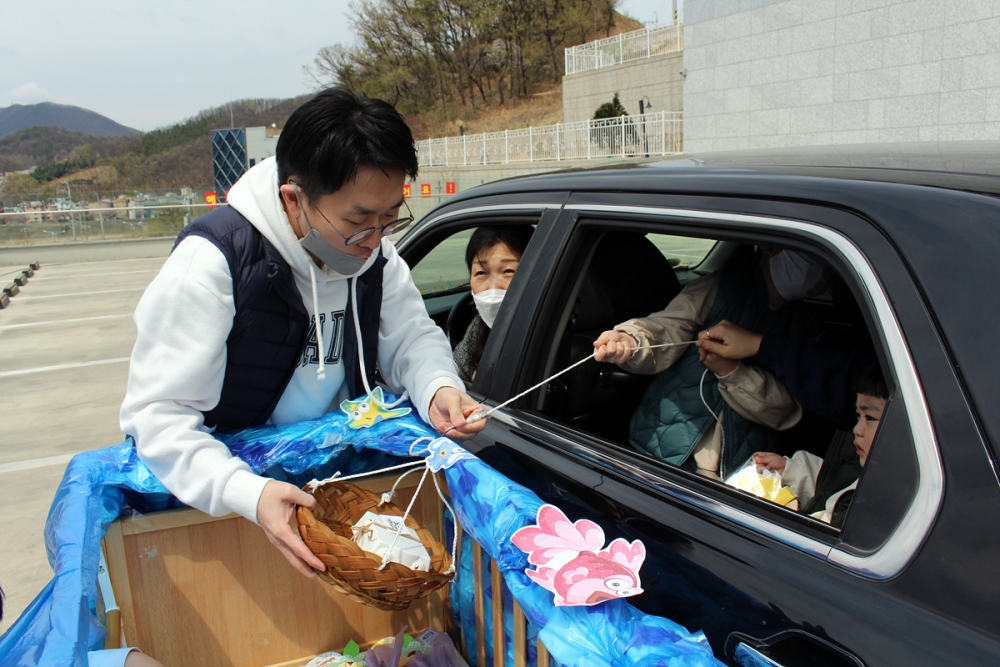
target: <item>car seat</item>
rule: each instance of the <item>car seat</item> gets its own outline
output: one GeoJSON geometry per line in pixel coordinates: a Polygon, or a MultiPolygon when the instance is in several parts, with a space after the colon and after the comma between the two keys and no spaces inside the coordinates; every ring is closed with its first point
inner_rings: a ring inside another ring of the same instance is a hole
{"type": "MultiPolygon", "coordinates": [[[[680,290],[680,284],[668,260],[643,233],[608,231],[598,240],[580,287],[566,332],[558,353],[556,367],[563,368],[593,353],[593,342],[601,333],[630,318],[643,317],[663,309],[680,290]]],[[[628,421],[652,377],[632,374],[613,365],[591,361],[572,370],[549,385],[546,412],[577,427],[618,442],[626,443],[628,421]]]]}

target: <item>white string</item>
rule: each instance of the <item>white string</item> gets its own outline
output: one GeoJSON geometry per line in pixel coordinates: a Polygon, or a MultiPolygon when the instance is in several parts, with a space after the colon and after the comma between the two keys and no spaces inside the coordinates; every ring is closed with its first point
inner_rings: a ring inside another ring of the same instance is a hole
{"type": "MultiPolygon", "coordinates": [[[[423,473],[409,504],[401,518],[400,523],[378,569],[383,570],[390,561],[392,549],[395,545],[405,525],[406,519],[409,515],[419,495],[429,472],[439,498],[448,510],[456,527],[454,533],[451,551],[451,564],[444,574],[454,573],[457,550],[458,536],[457,529],[458,521],[454,510],[448,502],[443,493],[436,475],[431,470],[428,458],[377,470],[341,477],[339,471],[332,476],[323,480],[313,480],[305,485],[306,490],[311,493],[319,486],[332,481],[344,481],[408,468],[412,468],[397,478],[390,491],[382,495],[380,505],[390,502],[395,495],[397,487],[405,477],[423,467],[423,473]]],[[[434,438],[425,436],[412,441],[408,452],[412,456],[420,455],[414,452],[414,448],[423,443],[433,442],[434,438]]],[[[428,447],[425,455],[430,453],[428,447]]]]}
{"type": "Polygon", "coordinates": [[[430,466],[425,466],[424,472],[410,501],[399,523],[399,525],[388,548],[383,556],[382,564],[376,569],[380,571],[387,566],[391,559],[392,551],[405,525],[406,518],[408,517],[412,508],[420,494],[420,492],[430,470],[430,466]]]}
{"type": "MultiPolygon", "coordinates": [[[[718,425],[720,437],[720,451],[724,451],[724,432],[721,419],[712,409],[707,402],[704,395],[704,381],[711,369],[706,368],[701,378],[699,385],[699,394],[703,404],[716,421],[718,425]]],[[[720,470],[721,468],[721,459],[720,461],[720,470]]]]}
{"type": "Polygon", "coordinates": [[[395,495],[397,487],[402,480],[409,475],[419,470],[419,468],[414,467],[413,469],[406,472],[399,476],[389,492],[383,493],[380,505],[390,502],[395,495]]]}
{"type": "Polygon", "coordinates": [[[367,472],[341,477],[339,471],[332,476],[322,480],[313,480],[306,485],[307,490],[311,492],[321,485],[334,481],[344,481],[373,475],[385,472],[423,465],[425,465],[425,461],[413,461],[402,464],[374,471],[367,472]]]}
{"type": "MultiPolygon", "coordinates": [[[[466,423],[471,424],[487,418],[494,412],[512,403],[565,373],[593,358],[596,354],[596,349],[595,352],[545,379],[535,385],[500,404],[490,409],[476,413],[467,418],[466,423]]],[[[693,341],[680,342],[641,346],[631,348],[632,351],[665,347],[678,347],[685,346],[697,343],[697,340],[693,341]]],[[[445,431],[444,436],[456,427],[452,427],[445,431]]]]}

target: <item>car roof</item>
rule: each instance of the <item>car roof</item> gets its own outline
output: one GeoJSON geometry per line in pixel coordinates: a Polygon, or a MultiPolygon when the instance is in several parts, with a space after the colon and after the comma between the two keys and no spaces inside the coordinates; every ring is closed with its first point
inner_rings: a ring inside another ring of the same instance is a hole
{"type": "Polygon", "coordinates": [[[1000,197],[1000,142],[978,142],[937,142],[897,144],[831,146],[733,151],[643,159],[613,165],[573,167],[545,174],[500,180],[475,188],[452,199],[455,203],[469,196],[482,196],[515,192],[562,190],[581,191],[666,192],[696,194],[740,194],[752,185],[753,194],[766,196],[771,189],[789,195],[800,191],[808,199],[815,199],[815,189],[823,179],[833,191],[841,191],[833,200],[845,204],[844,196],[852,187],[843,181],[926,186],[1000,197]],[[709,176],[712,184],[699,187],[697,182],[709,176]]]}

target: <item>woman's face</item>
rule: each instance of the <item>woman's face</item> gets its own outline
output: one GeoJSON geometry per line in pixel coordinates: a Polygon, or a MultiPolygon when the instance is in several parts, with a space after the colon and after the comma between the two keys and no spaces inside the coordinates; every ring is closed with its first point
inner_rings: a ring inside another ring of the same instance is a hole
{"type": "Polygon", "coordinates": [[[470,281],[472,294],[476,294],[491,289],[506,290],[517,269],[520,259],[520,255],[516,253],[504,243],[499,243],[481,252],[472,262],[470,281]]]}

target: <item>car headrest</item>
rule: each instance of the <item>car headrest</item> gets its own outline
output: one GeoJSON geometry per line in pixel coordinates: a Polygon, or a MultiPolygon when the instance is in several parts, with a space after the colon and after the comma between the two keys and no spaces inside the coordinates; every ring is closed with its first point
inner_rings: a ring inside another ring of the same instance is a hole
{"type": "Polygon", "coordinates": [[[609,231],[599,240],[576,301],[571,326],[573,331],[604,330],[630,318],[643,317],[663,309],[680,290],[680,284],[667,258],[644,234],[632,232],[609,231]]]}

